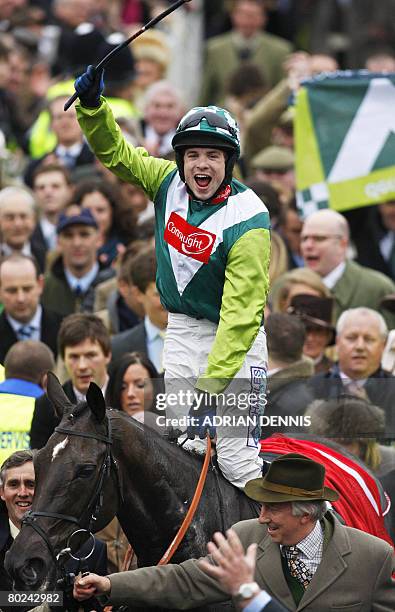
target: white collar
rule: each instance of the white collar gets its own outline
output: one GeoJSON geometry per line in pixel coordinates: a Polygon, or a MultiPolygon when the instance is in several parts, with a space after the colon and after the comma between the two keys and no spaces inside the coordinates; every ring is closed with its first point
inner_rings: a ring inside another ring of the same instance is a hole
{"type": "Polygon", "coordinates": [[[350,383],[356,383],[358,387],[362,387],[366,382],[368,378],[362,379],[352,379],[348,376],[339,368],[339,374],[344,385],[345,384],[346,385],[350,383]]]}
{"type": "Polygon", "coordinates": [[[61,157],[63,157],[67,155],[77,158],[80,154],[83,147],[83,143],[82,142],[78,142],[68,147],[65,146],[61,144],[57,145],[56,150],[56,154],[60,156],[61,157]]]}
{"type": "Polygon", "coordinates": [[[82,293],[84,293],[87,291],[99,272],[99,265],[97,261],[95,261],[93,266],[89,272],[80,278],[78,278],[71,273],[67,268],[64,268],[65,275],[68,283],[71,289],[75,290],[78,285],[81,289],[82,293]]]}
{"type": "Polygon", "coordinates": [[[346,263],[347,262],[343,261],[329,273],[329,274],[322,278],[323,283],[325,284],[327,288],[332,289],[333,289],[336,284],[343,274],[345,269],[346,263]]]}
{"type": "Polygon", "coordinates": [[[162,135],[159,135],[150,124],[146,124],[145,131],[145,139],[150,146],[155,146],[160,143],[158,151],[160,155],[164,155],[168,153],[172,150],[172,140],[176,131],[173,129],[162,135]]]}
{"type": "Polygon", "coordinates": [[[14,525],[14,524],[9,518],[9,525],[11,537],[14,539],[16,538],[20,531],[20,529],[14,525]]]}
{"type": "Polygon", "coordinates": [[[14,249],[11,247],[6,243],[1,243],[1,252],[4,257],[11,255],[15,253],[21,253],[22,255],[31,256],[32,254],[30,242],[26,242],[23,246],[22,249],[14,249]]]}
{"type": "MultiPolygon", "coordinates": [[[[307,558],[311,559],[315,557],[320,550],[322,550],[324,535],[322,527],[319,520],[317,520],[313,529],[308,535],[295,545],[307,558]]],[[[283,545],[280,546],[282,551],[283,545]]]]}

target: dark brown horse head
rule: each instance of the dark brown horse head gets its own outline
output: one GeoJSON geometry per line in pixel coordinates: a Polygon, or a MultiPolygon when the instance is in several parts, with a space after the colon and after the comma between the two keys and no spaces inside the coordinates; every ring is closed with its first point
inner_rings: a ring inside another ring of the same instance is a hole
{"type": "Polygon", "coordinates": [[[47,393],[61,421],[45,447],[38,452],[34,460],[36,485],[31,512],[25,516],[22,528],[6,557],[6,568],[18,589],[37,590],[42,587],[48,589],[54,587],[57,572],[63,560],[67,560],[68,555],[62,550],[70,546],[74,555],[87,537],[89,532],[98,530],[108,523],[117,510],[116,478],[112,474],[111,436],[104,399],[100,389],[92,382],[89,388],[85,402],[75,405],[71,403],[55,375],[49,372],[47,393]],[[111,495],[114,502],[111,511],[102,512],[101,503],[103,494],[111,495]],[[84,530],[73,536],[78,529],[84,530]]]}

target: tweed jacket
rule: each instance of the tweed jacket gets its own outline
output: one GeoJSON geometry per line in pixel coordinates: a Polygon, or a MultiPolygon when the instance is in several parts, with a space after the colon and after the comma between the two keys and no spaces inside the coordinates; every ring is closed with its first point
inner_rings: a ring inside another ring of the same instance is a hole
{"type": "MultiPolygon", "coordinates": [[[[206,56],[204,65],[201,101],[203,105],[210,104],[223,104],[227,91],[227,86],[230,76],[241,66],[243,61],[240,56],[233,31],[212,38],[208,41],[206,49],[206,56]]],[[[256,44],[249,60],[258,66],[262,71],[269,88],[277,84],[284,77],[283,64],[286,58],[292,51],[291,43],[269,33],[262,32],[257,35],[256,44]]]]}
{"type": "MultiPolygon", "coordinates": [[[[333,533],[316,573],[297,607],[283,574],[279,546],[271,540],[266,528],[255,519],[239,522],[234,527],[246,549],[253,541],[258,543],[255,580],[284,606],[291,611],[317,612],[392,612],[395,608],[395,583],[391,577],[394,565],[393,549],[384,541],[355,529],[343,526],[335,517],[327,516],[333,533]]],[[[220,588],[216,582],[201,571],[196,560],[189,560],[177,565],[143,568],[134,571],[110,575],[111,591],[109,599],[112,604],[145,605],[158,605],[172,609],[189,609],[204,604],[224,601],[229,598],[220,588]]]]}
{"type": "Polygon", "coordinates": [[[362,306],[374,309],[380,312],[386,320],[389,329],[395,328],[395,314],[385,309],[380,308],[380,303],[384,296],[388,294],[395,293],[395,285],[393,281],[383,274],[367,267],[362,266],[354,261],[347,261],[345,269],[343,274],[337,282],[332,290],[335,298],[335,315],[336,321],[344,310],[362,306]]]}

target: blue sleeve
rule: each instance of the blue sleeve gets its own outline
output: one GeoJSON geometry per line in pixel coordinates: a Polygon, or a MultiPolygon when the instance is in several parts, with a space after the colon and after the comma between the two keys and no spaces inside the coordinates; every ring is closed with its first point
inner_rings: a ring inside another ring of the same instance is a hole
{"type": "Polygon", "coordinates": [[[262,591],[256,595],[252,601],[244,608],[244,612],[259,612],[266,608],[267,604],[271,602],[272,600],[271,596],[265,591],[262,591]]]}

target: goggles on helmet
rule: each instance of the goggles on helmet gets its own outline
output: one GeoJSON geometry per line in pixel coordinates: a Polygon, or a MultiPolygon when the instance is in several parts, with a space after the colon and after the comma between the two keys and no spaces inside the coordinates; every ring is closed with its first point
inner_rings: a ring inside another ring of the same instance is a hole
{"type": "Polygon", "coordinates": [[[229,125],[225,117],[219,115],[214,112],[211,112],[206,109],[198,111],[189,116],[185,117],[180,123],[177,131],[182,131],[196,126],[200,123],[202,119],[205,119],[210,126],[214,128],[219,128],[228,131],[232,137],[237,138],[237,130],[233,127],[229,125]]]}

